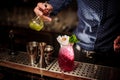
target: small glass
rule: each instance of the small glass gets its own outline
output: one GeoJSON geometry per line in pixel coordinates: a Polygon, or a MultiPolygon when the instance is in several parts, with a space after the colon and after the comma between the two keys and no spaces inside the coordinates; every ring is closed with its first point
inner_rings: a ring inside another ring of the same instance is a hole
{"type": "Polygon", "coordinates": [[[28,42],[27,47],[27,52],[29,61],[29,65],[34,66],[35,66],[37,54],[38,54],[38,43],[35,41],[31,41],[33,42],[28,42]]]}
{"type": "MultiPolygon", "coordinates": [[[[37,16],[36,17],[35,16],[29,24],[29,27],[34,30],[38,31],[42,30],[44,26],[44,21],[40,18],[42,17],[37,16]]],[[[46,7],[44,8],[46,9],[42,10],[44,15],[48,15],[47,2],[47,0],[44,5],[46,7]]]]}
{"type": "Polygon", "coordinates": [[[52,45],[46,45],[45,50],[44,48],[45,54],[45,59],[48,66],[52,61],[52,55],[54,51],[54,49],[52,45]]]}
{"type": "Polygon", "coordinates": [[[38,16],[39,17],[34,17],[32,20],[31,22],[30,20],[29,27],[34,30],[39,31],[44,27],[44,23],[42,19],[38,16]]]}

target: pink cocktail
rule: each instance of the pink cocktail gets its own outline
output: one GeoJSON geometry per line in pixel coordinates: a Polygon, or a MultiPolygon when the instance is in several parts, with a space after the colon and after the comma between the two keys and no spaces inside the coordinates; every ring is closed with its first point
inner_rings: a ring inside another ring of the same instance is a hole
{"type": "Polygon", "coordinates": [[[62,69],[60,70],[67,71],[72,71],[74,68],[74,56],[73,45],[67,45],[63,46],[63,44],[60,48],[58,57],[58,61],[59,67],[62,69]]]}

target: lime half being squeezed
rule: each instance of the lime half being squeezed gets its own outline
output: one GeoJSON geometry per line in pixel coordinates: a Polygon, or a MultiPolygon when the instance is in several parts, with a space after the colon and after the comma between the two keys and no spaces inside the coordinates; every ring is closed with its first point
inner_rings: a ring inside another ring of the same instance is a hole
{"type": "Polygon", "coordinates": [[[29,27],[34,30],[39,31],[44,27],[44,22],[40,19],[35,19],[37,18],[33,19],[32,20],[29,24],[29,27]]]}

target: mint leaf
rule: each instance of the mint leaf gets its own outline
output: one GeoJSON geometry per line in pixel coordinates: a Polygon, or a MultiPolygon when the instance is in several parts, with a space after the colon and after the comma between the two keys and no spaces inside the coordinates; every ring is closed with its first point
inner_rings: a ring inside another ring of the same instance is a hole
{"type": "Polygon", "coordinates": [[[71,43],[75,43],[79,41],[76,36],[75,34],[74,34],[70,36],[69,41],[71,43]]]}

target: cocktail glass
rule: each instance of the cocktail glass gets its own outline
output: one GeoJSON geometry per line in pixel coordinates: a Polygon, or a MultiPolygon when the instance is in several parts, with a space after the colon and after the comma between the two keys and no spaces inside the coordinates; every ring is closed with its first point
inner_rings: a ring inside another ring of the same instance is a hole
{"type": "Polygon", "coordinates": [[[74,54],[73,45],[61,45],[61,46],[59,50],[58,61],[59,67],[60,67],[62,71],[72,71],[74,68],[74,54]]]}

